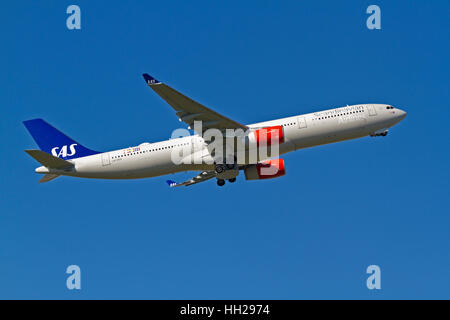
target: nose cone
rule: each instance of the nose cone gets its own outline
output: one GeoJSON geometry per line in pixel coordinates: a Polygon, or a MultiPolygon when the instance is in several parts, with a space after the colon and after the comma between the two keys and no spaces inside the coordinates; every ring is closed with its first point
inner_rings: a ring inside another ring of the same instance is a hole
{"type": "Polygon", "coordinates": [[[399,111],[397,111],[399,115],[398,118],[399,116],[399,120],[403,120],[406,116],[408,114],[404,111],[400,109],[396,109],[399,111]]]}

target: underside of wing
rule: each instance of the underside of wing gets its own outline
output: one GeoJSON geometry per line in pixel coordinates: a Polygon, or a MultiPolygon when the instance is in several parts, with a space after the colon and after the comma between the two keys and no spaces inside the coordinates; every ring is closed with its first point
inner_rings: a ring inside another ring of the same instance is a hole
{"type": "Polygon", "coordinates": [[[191,179],[181,183],[176,183],[175,181],[169,180],[167,182],[171,188],[172,187],[187,186],[198,183],[203,182],[215,177],[215,175],[214,171],[204,171],[199,174],[191,179]]]}
{"type": "Polygon", "coordinates": [[[201,134],[208,129],[215,128],[220,130],[231,129],[241,129],[245,131],[249,128],[248,127],[230,119],[208,108],[184,95],[167,85],[159,81],[147,74],[142,74],[149,87],[153,90],[175,110],[177,115],[180,120],[188,124],[190,128],[195,130],[194,125],[194,121],[202,121],[202,132],[197,132],[201,134]]]}

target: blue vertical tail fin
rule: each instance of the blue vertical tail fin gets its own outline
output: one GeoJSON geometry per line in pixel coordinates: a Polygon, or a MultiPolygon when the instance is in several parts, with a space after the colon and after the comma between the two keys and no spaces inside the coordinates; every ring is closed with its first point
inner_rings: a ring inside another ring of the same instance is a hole
{"type": "Polygon", "coordinates": [[[61,158],[65,160],[87,156],[99,153],[85,147],[58,130],[42,119],[34,119],[32,120],[28,120],[23,122],[25,126],[41,150],[54,156],[61,158]]]}

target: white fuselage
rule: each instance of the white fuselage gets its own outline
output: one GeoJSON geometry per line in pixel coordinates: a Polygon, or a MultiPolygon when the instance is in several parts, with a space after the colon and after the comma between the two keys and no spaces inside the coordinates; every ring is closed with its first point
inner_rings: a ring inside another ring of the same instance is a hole
{"type": "MultiPolygon", "coordinates": [[[[406,115],[405,111],[382,104],[363,104],[338,108],[248,125],[250,129],[283,125],[285,141],[279,147],[279,155],[299,149],[367,136],[388,129],[403,119],[406,115]]],[[[175,164],[171,155],[175,148],[190,148],[192,153],[201,154],[208,153],[208,149],[200,136],[196,135],[153,143],[144,143],[134,147],[111,151],[71,160],[74,164],[74,169],[70,171],[60,171],[41,167],[35,170],[40,173],[56,173],[62,175],[90,178],[115,179],[133,179],[159,176],[184,171],[213,170],[214,166],[206,163],[190,164],[175,164]]]]}

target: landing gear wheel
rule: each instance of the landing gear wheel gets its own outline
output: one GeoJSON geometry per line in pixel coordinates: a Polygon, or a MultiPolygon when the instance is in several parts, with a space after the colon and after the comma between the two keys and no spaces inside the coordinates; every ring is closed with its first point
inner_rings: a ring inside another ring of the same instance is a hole
{"type": "Polygon", "coordinates": [[[225,182],[226,181],[222,179],[218,179],[217,181],[217,185],[220,186],[224,186],[225,182]]]}
{"type": "Polygon", "coordinates": [[[225,170],[223,166],[221,165],[216,165],[215,168],[216,173],[220,173],[219,174],[223,172],[225,170]]]}
{"type": "Polygon", "coordinates": [[[236,178],[233,178],[228,180],[231,184],[232,183],[236,181],[236,178]]]}

